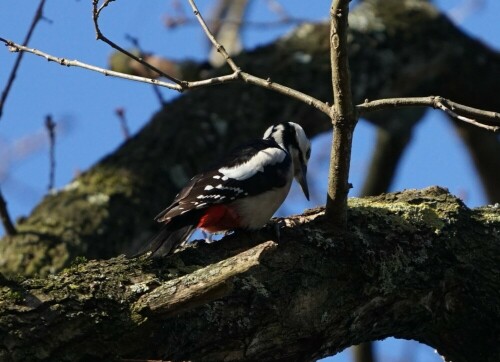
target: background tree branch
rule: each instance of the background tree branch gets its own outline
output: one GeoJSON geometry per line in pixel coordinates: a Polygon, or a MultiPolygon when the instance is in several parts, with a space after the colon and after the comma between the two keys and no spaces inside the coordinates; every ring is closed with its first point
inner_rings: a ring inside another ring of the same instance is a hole
{"type": "Polygon", "coordinates": [[[4,361],[48,360],[70,361],[95,360],[115,360],[120,358],[218,361],[222,360],[309,361],[335,353],[353,344],[392,336],[417,340],[436,348],[446,359],[461,362],[474,360],[497,361],[500,355],[497,337],[500,331],[500,280],[497,274],[500,251],[500,209],[491,207],[471,210],[445,190],[435,187],[420,191],[411,190],[372,198],[350,200],[348,229],[342,234],[330,232],[322,209],[310,210],[303,215],[285,219],[280,243],[273,242],[274,228],[269,227],[257,235],[236,234],[213,244],[200,244],[158,261],[119,258],[76,264],[56,276],[17,282],[0,280],[0,358],[4,361]]]}

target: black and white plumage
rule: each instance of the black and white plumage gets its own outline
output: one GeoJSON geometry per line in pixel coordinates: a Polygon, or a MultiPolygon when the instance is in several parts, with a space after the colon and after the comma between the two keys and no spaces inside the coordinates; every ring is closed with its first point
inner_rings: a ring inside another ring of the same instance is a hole
{"type": "Polygon", "coordinates": [[[262,138],[241,146],[236,149],[214,167],[193,177],[175,198],[171,205],[156,216],[155,220],[164,224],[161,230],[151,241],[146,251],[155,256],[167,255],[185,242],[196,228],[212,233],[238,229],[256,230],[265,225],[286,198],[294,178],[299,182],[307,199],[309,195],[306,175],[311,149],[310,142],[300,125],[290,122],[286,122],[269,127],[262,138]]]}

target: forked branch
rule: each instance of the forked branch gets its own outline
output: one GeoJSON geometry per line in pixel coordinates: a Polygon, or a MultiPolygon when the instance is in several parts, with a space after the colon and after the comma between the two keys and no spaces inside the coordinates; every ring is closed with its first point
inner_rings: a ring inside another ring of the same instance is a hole
{"type": "Polygon", "coordinates": [[[103,9],[107,7],[113,0],[105,0],[100,7],[99,5],[100,1],[98,0],[93,0],[93,21],[96,34],[96,39],[101,40],[113,48],[133,59],[146,67],[161,76],[169,80],[178,85],[182,85],[185,82],[174,77],[162,71],[156,67],[145,61],[142,58],[138,57],[119,46],[103,35],[100,29],[98,21],[99,21],[99,17],[103,9]]]}
{"type": "Polygon", "coordinates": [[[477,109],[460,104],[439,96],[430,96],[428,97],[419,97],[397,98],[382,99],[373,101],[365,101],[365,103],[357,105],[356,108],[359,116],[372,112],[389,109],[405,107],[430,107],[442,110],[451,117],[476,126],[482,128],[495,132],[500,131],[500,113],[496,112],[477,109]],[[489,124],[498,124],[498,126],[494,125],[489,124]]]}
{"type": "Polygon", "coordinates": [[[194,0],[188,0],[192,8],[193,12],[209,40],[217,50],[225,59],[230,68],[235,72],[237,72],[240,79],[248,83],[272,90],[296,99],[316,108],[317,109],[328,115],[330,114],[330,108],[328,104],[317,99],[311,96],[296,90],[272,81],[270,78],[265,79],[252,75],[241,70],[224,48],[222,44],[219,43],[208,27],[194,0]]]}
{"type": "Polygon", "coordinates": [[[9,48],[10,51],[15,52],[21,51],[31,53],[44,58],[48,61],[51,61],[67,67],[78,67],[100,73],[106,76],[110,76],[155,85],[175,90],[181,92],[188,89],[192,89],[205,86],[213,85],[230,82],[237,80],[238,76],[234,73],[227,75],[198,81],[188,82],[183,82],[183,84],[175,84],[170,82],[166,82],[151,78],[137,76],[114,71],[99,67],[76,60],[70,60],[58,57],[42,52],[42,51],[24,46],[0,37],[0,41],[5,43],[9,48]]]}

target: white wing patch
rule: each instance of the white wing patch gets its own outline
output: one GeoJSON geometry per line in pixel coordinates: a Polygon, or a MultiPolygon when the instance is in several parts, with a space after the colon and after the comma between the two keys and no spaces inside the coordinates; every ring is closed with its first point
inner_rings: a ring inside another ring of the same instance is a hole
{"type": "Polygon", "coordinates": [[[238,187],[235,187],[225,186],[221,184],[220,184],[215,187],[215,188],[219,190],[226,190],[234,192],[238,194],[238,195],[244,192],[244,190],[238,187]]]}
{"type": "Polygon", "coordinates": [[[284,150],[279,148],[268,148],[260,151],[246,162],[242,164],[232,167],[224,167],[217,170],[225,176],[221,179],[224,180],[228,178],[239,180],[245,180],[253,176],[258,172],[263,172],[265,166],[272,165],[282,162],[285,158],[286,154],[284,150]]]}

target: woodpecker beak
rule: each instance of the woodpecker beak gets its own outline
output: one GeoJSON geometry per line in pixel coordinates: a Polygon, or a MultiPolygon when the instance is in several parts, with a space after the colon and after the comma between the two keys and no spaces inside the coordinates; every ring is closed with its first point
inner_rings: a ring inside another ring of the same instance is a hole
{"type": "Polygon", "coordinates": [[[305,165],[303,165],[300,172],[296,175],[296,178],[301,187],[304,194],[307,200],[309,201],[309,193],[307,181],[307,176],[306,178],[307,172],[307,166],[305,165]]]}

